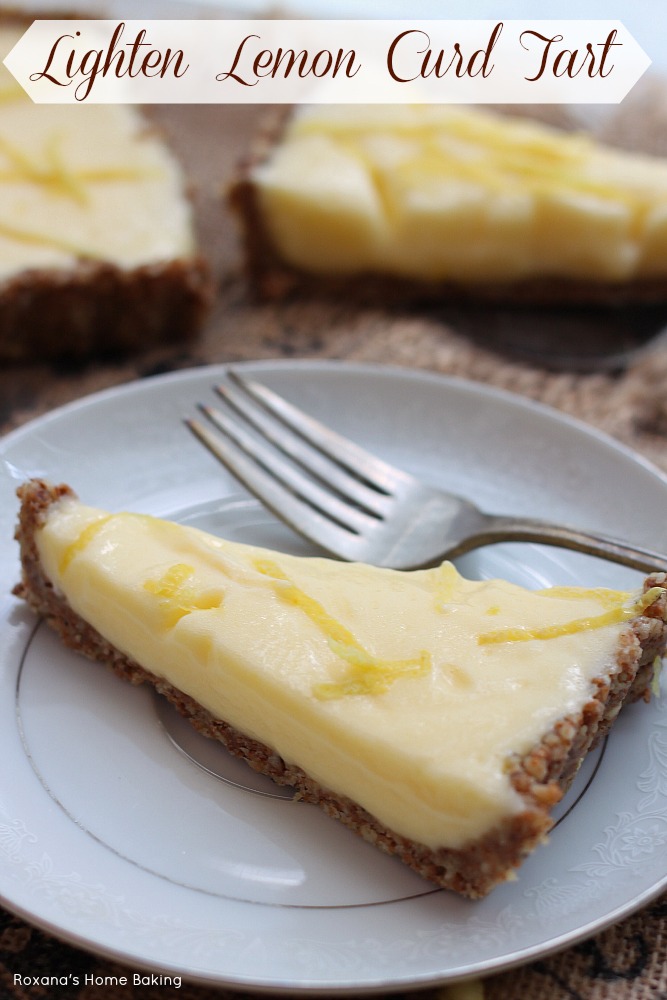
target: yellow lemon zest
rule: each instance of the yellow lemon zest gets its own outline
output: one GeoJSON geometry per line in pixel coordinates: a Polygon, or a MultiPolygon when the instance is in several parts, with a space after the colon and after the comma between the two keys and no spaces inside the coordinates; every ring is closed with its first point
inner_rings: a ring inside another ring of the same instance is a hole
{"type": "Polygon", "coordinates": [[[648,589],[638,600],[633,610],[633,614],[641,614],[659,598],[666,588],[655,586],[648,589]]]}
{"type": "Polygon", "coordinates": [[[165,628],[171,628],[186,615],[196,610],[208,610],[220,607],[223,597],[219,591],[203,592],[197,590],[189,584],[195,569],[187,564],[179,563],[173,565],[157,580],[147,580],[144,584],[144,589],[158,598],[158,602],[164,618],[165,628]]]}
{"type": "MultiPolygon", "coordinates": [[[[84,208],[89,201],[89,185],[115,181],[134,180],[142,176],[148,176],[148,171],[143,171],[120,165],[113,167],[75,169],[67,165],[62,154],[63,136],[53,132],[46,140],[39,156],[32,158],[4,137],[0,136],[0,152],[10,166],[0,170],[0,183],[24,182],[45,188],[54,195],[68,198],[84,208]]],[[[102,256],[102,252],[78,245],[66,239],[0,222],[0,235],[15,242],[43,246],[67,253],[77,257],[93,259],[102,256]]],[[[4,98],[0,90],[0,104],[4,98]]]]}
{"type": "Polygon", "coordinates": [[[111,520],[112,515],[106,515],[90,523],[84,528],[75,541],[66,547],[61,557],[59,565],[59,571],[61,575],[65,572],[76,555],[83,551],[106,523],[111,520]]]}
{"type": "Polygon", "coordinates": [[[292,583],[276,563],[271,560],[256,560],[254,564],[256,569],[261,573],[286,585],[276,588],[276,593],[287,603],[298,607],[317,625],[324,631],[327,637],[350,647],[358,646],[355,638],[352,633],[326,611],[321,604],[292,583]]]}
{"type": "Polygon", "coordinates": [[[459,573],[451,562],[444,562],[439,568],[438,572],[434,574],[435,594],[435,606],[437,611],[443,611],[454,595],[457,584],[460,579],[459,573]]]}
{"type": "Polygon", "coordinates": [[[351,668],[344,679],[338,683],[321,683],[314,686],[314,694],[321,700],[330,700],[353,694],[378,694],[386,692],[394,681],[403,676],[423,676],[431,670],[431,658],[428,652],[422,651],[417,658],[391,661],[375,658],[359,647],[350,647],[329,638],[330,648],[341,658],[347,661],[351,668]]]}
{"type": "Polygon", "coordinates": [[[0,222],[0,235],[17,242],[47,247],[70,254],[75,257],[92,259],[104,257],[102,251],[94,251],[88,248],[76,244],[66,239],[48,235],[33,231],[23,229],[0,222]]]}
{"type": "Polygon", "coordinates": [[[429,653],[423,651],[415,658],[400,660],[385,660],[377,657],[365,650],[352,633],[341,623],[327,612],[321,604],[294,584],[273,560],[261,559],[254,562],[255,569],[276,581],[275,591],[282,600],[299,608],[322,630],[332,651],[349,665],[350,669],[341,682],[316,684],[313,689],[314,696],[322,700],[330,700],[353,695],[385,693],[394,681],[403,676],[422,676],[431,669],[431,659],[429,653]]]}
{"type": "Polygon", "coordinates": [[[592,599],[597,601],[606,609],[615,607],[628,601],[633,595],[629,592],[623,592],[607,588],[582,588],[571,586],[556,586],[536,591],[539,595],[558,599],[577,600],[583,600],[592,599]]]}
{"type": "MultiPolygon", "coordinates": [[[[7,181],[24,181],[49,188],[55,193],[70,197],[81,203],[86,202],[86,184],[101,183],[118,180],[132,180],[149,175],[148,171],[122,165],[84,168],[73,168],[66,163],[62,151],[64,137],[55,131],[47,137],[39,155],[32,158],[4,137],[0,135],[0,151],[13,169],[0,173],[0,179],[7,181]]],[[[0,103],[3,95],[0,91],[0,103]]]]}
{"type": "Polygon", "coordinates": [[[628,204],[642,205],[642,195],[631,191],[619,191],[615,185],[586,175],[582,168],[595,150],[594,144],[582,133],[537,132],[529,124],[512,122],[499,116],[483,115],[452,117],[441,122],[425,120],[417,115],[412,121],[344,122],[306,119],[296,124],[293,130],[297,135],[322,134],[333,136],[372,172],[375,165],[366,146],[368,135],[386,132],[412,141],[415,145],[412,155],[391,168],[394,177],[402,177],[409,183],[424,183],[429,176],[438,182],[450,177],[482,184],[487,190],[515,189],[519,191],[529,190],[542,199],[580,194],[628,204]]]}
{"type": "Polygon", "coordinates": [[[600,614],[576,619],[560,624],[531,629],[521,627],[507,628],[481,634],[478,638],[478,643],[482,645],[496,643],[550,639],[616,624],[627,621],[640,614],[658,598],[665,588],[653,587],[637,599],[631,606],[627,606],[627,595],[621,592],[617,592],[616,604],[600,614]]]}
{"type": "Polygon", "coordinates": [[[63,159],[60,148],[62,140],[57,133],[49,135],[39,158],[32,159],[19,148],[15,146],[5,138],[0,136],[0,151],[14,168],[16,179],[47,187],[55,193],[68,196],[79,202],[85,201],[85,190],[73,170],[69,169],[63,159]]]}

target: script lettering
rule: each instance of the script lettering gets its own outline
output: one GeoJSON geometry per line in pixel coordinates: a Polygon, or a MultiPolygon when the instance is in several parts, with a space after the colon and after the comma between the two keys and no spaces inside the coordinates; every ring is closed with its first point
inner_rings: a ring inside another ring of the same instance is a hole
{"type": "Polygon", "coordinates": [[[454,42],[451,53],[446,53],[442,47],[435,55],[431,45],[431,38],[427,33],[419,29],[408,29],[402,32],[392,41],[387,54],[387,67],[390,75],[395,81],[404,83],[433,76],[439,80],[452,70],[458,79],[465,76],[472,78],[480,75],[486,79],[495,68],[490,63],[491,55],[503,29],[503,22],[499,22],[494,28],[485,47],[475,50],[467,59],[458,40],[454,42]],[[410,48],[406,45],[408,39],[412,42],[424,41],[424,47],[416,49],[416,55],[423,57],[420,64],[418,60],[411,60],[410,48]],[[407,61],[403,68],[398,67],[398,58],[405,59],[407,52],[407,61]],[[409,36],[422,36],[413,38],[409,36]]]}
{"type": "Polygon", "coordinates": [[[598,76],[602,78],[607,77],[614,68],[614,64],[607,67],[607,60],[613,47],[621,47],[622,43],[615,41],[618,30],[612,29],[604,42],[594,44],[603,51],[596,55],[593,43],[587,42],[583,53],[579,49],[557,48],[565,39],[560,33],[549,37],[534,30],[527,30],[521,33],[520,43],[527,52],[530,45],[523,41],[525,37],[536,39],[543,44],[540,64],[534,76],[524,76],[527,81],[534,82],[550,71],[556,77],[576,78],[583,70],[591,78],[598,76]]]}
{"type": "Polygon", "coordinates": [[[361,67],[356,62],[356,53],[353,48],[345,52],[341,47],[335,53],[327,49],[321,49],[313,54],[306,48],[296,53],[295,49],[278,47],[275,51],[267,48],[261,49],[253,55],[244,51],[251,39],[261,40],[259,35],[249,34],[241,42],[237,48],[230,68],[217,74],[215,79],[219,82],[231,80],[245,87],[256,86],[260,79],[281,77],[286,79],[294,75],[303,78],[310,76],[321,78],[328,76],[334,78],[341,73],[350,78],[354,77],[361,67]]]}
{"type": "Polygon", "coordinates": [[[81,32],[76,30],[75,35],[61,35],[52,46],[43,69],[30,75],[30,80],[35,81],[44,78],[59,86],[69,86],[78,79],[74,92],[77,101],[84,101],[90,94],[97,78],[111,75],[117,77],[164,77],[170,70],[176,78],[182,77],[190,67],[184,64],[183,50],[167,48],[164,52],[150,47],[151,43],[145,41],[146,29],[140,29],[133,41],[120,44],[125,30],[125,23],[121,22],[116,27],[107,48],[88,49],[81,55],[74,44],[67,55],[61,50],[61,42],[68,38],[75,40],[81,36],[81,32]]]}

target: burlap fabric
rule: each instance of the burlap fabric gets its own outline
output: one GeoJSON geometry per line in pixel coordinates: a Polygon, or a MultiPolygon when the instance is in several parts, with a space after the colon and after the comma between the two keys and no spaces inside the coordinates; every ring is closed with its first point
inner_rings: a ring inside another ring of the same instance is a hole
{"type": "MultiPolygon", "coordinates": [[[[667,347],[655,341],[623,368],[609,358],[625,347],[646,344],[663,324],[667,311],[575,313],[442,310],[404,312],[348,303],[292,301],[277,307],[253,302],[240,273],[236,233],[220,202],[222,187],[262,112],[231,107],[162,108],[154,113],[179,150],[193,180],[204,247],[214,263],[219,289],[214,311],[200,339],[190,345],[138,353],[130,358],[96,359],[78,366],[46,365],[37,360],[0,371],[0,426],[4,432],[62,403],[99,389],[164,371],[210,363],[262,358],[328,358],[397,364],[468,378],[520,393],[588,421],[640,452],[667,472],[667,347]],[[558,368],[541,360],[547,350],[561,362],[558,368]]],[[[484,987],[485,1000],[656,1000],[667,997],[667,897],[621,923],[561,954],[486,980],[484,987]]],[[[11,914],[0,911],[0,1000],[166,1000],[216,1000],[241,994],[183,984],[179,990],[142,984],[116,987],[85,985],[85,977],[119,976],[128,971],[56,940],[11,914]],[[16,984],[14,976],[54,976],[76,973],[79,987],[16,984]]],[[[667,149],[667,106],[661,86],[647,88],[602,127],[622,143],[667,149]]],[[[436,990],[419,995],[435,998],[436,990]]]]}

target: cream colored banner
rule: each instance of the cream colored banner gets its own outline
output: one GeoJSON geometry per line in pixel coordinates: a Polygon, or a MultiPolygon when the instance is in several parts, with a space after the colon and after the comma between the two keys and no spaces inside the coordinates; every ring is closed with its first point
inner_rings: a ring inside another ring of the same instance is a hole
{"type": "Polygon", "coordinates": [[[35,103],[56,103],[533,103],[619,104],[650,65],[650,59],[619,20],[426,21],[394,20],[74,20],[35,20],[3,62],[35,103]]]}

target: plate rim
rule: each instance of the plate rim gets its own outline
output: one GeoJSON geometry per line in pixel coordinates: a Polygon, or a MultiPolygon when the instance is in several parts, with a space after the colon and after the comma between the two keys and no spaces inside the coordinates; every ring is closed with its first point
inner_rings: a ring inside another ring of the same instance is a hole
{"type": "Polygon", "coordinates": [[[116,397],[136,394],[143,387],[154,387],[192,380],[206,372],[223,374],[230,369],[241,369],[251,372],[293,370],[326,372],[344,370],[353,375],[385,376],[418,381],[422,380],[497,399],[525,410],[534,411],[563,423],[632,460],[657,477],[667,486],[667,473],[643,454],[609,433],[582,418],[547,403],[522,394],[511,389],[446,372],[379,362],[350,362],[343,359],[287,358],[262,358],[254,360],[245,360],[190,366],[131,379],[87,393],[82,396],[59,405],[31,418],[0,436],[0,460],[5,449],[15,443],[23,434],[30,433],[37,424],[48,424],[78,411],[116,397]]]}

